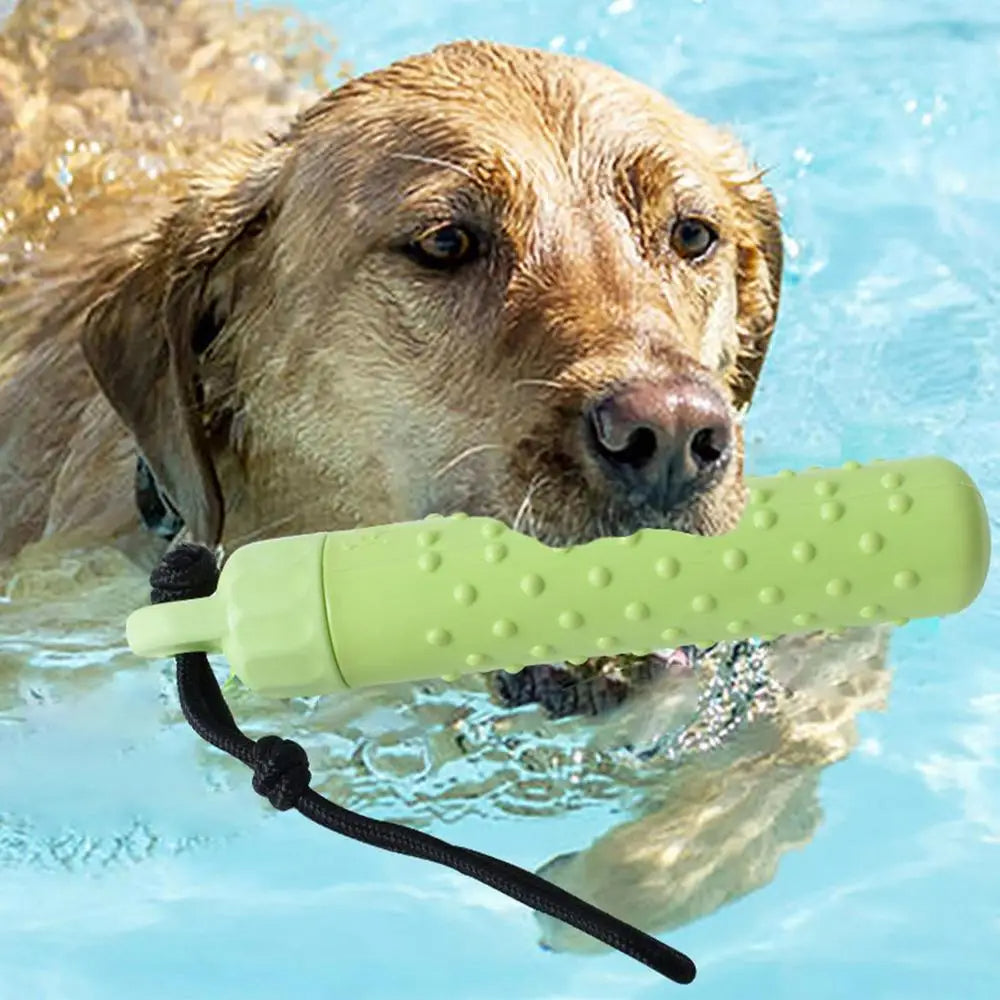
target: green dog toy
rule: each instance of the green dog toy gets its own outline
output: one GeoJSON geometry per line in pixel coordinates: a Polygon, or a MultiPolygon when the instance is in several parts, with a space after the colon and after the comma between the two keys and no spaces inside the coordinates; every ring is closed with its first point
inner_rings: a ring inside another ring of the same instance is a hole
{"type": "Polygon", "coordinates": [[[956,613],[972,603],[985,581],[991,545],[983,499],[965,471],[949,461],[931,457],[751,479],[749,502],[739,527],[724,536],[700,537],[667,530],[643,530],[627,538],[604,538],[571,549],[553,549],[492,519],[460,515],[356,530],[287,537],[250,544],[235,551],[224,566],[216,593],[208,598],[146,607],[132,613],[127,624],[128,645],[139,655],[157,658],[195,650],[224,653],[234,673],[253,690],[272,696],[315,695],[351,688],[500,668],[514,671],[530,663],[583,660],[599,654],[642,653],[678,643],[705,646],[722,639],[851,627],[956,613]]]}

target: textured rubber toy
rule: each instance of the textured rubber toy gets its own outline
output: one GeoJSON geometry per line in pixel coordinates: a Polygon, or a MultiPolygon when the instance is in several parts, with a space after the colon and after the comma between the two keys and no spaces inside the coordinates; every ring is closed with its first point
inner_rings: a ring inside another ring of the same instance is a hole
{"type": "Polygon", "coordinates": [[[492,669],[626,652],[639,654],[678,644],[708,645],[721,639],[840,628],[956,613],[972,602],[985,582],[991,542],[982,496],[963,470],[947,460],[932,457],[829,469],[750,480],[749,504],[738,527],[727,535],[706,538],[663,530],[644,530],[627,538],[604,538],[570,549],[552,549],[493,520],[460,515],[356,530],[282,538],[250,544],[233,552],[223,570],[216,594],[207,599],[141,608],[129,618],[126,636],[139,655],[164,656],[197,649],[223,653],[243,683],[262,693],[283,697],[492,669]]]}

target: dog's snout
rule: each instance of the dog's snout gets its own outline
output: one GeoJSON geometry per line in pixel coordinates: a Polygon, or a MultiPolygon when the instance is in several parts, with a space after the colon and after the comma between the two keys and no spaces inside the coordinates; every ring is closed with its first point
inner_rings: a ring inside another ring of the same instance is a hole
{"type": "Polygon", "coordinates": [[[592,404],[585,411],[590,446],[607,475],[636,499],[669,507],[698,492],[720,476],[730,461],[734,431],[731,413],[723,397],[712,388],[690,378],[678,378],[667,382],[650,382],[631,385],[592,404]]]}

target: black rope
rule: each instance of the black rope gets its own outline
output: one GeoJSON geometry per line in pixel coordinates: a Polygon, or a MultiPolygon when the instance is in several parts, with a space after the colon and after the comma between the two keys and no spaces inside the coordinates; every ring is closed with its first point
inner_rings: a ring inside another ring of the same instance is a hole
{"type": "MultiPolygon", "coordinates": [[[[202,739],[246,764],[253,772],[253,788],[279,810],[294,809],[321,826],[356,840],[398,853],[440,864],[498,890],[538,912],[549,915],[584,932],[679,984],[691,983],[697,971],[693,962],[684,954],[526,870],[484,854],[448,843],[430,835],[398,824],[369,818],[333,803],[309,787],[311,779],[307,754],[299,744],[270,734],[254,741],[238,728],[204,652],[188,652],[175,657],[180,705],[187,721],[202,739]]],[[[183,543],[167,553],[151,577],[153,604],[210,596],[216,589],[219,571],[213,553],[205,547],[183,543]]]]}

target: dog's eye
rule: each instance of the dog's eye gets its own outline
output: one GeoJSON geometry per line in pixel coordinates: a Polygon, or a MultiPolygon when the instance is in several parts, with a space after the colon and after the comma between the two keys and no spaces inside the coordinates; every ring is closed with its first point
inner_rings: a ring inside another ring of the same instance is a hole
{"type": "Polygon", "coordinates": [[[477,258],[480,252],[480,243],[476,234],[469,229],[460,225],[448,223],[430,228],[407,245],[407,250],[416,262],[425,267],[437,269],[454,269],[477,258]]]}
{"type": "Polygon", "coordinates": [[[696,260],[705,256],[712,248],[718,240],[718,234],[714,228],[704,221],[693,218],[683,218],[676,222],[671,232],[670,241],[671,246],[678,255],[687,260],[696,260]]]}

